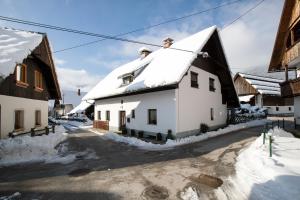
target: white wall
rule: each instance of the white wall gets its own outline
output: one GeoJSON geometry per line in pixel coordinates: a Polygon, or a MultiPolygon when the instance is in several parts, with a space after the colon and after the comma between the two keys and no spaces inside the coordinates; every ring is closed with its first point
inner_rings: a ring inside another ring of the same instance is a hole
{"type": "Polygon", "coordinates": [[[8,133],[13,131],[14,129],[15,115],[15,110],[24,110],[24,132],[30,131],[30,129],[35,127],[35,111],[37,110],[41,110],[41,128],[43,128],[48,125],[48,101],[35,100],[31,99],[15,97],[3,95],[0,95],[1,115],[1,138],[5,138],[8,137],[8,133]]]}
{"type": "Polygon", "coordinates": [[[296,120],[296,124],[299,125],[300,125],[300,96],[296,96],[298,97],[294,97],[294,116],[296,120]]]}
{"type": "Polygon", "coordinates": [[[176,97],[178,104],[177,114],[178,118],[177,129],[178,132],[184,132],[194,130],[200,128],[200,123],[204,123],[211,127],[221,126],[226,124],[227,116],[227,108],[226,104],[222,105],[221,85],[219,80],[217,76],[196,67],[192,66],[189,70],[186,76],[185,75],[180,83],[176,93],[176,97]],[[191,71],[198,73],[198,80],[199,88],[195,88],[191,87],[190,72],[191,71]],[[213,92],[209,90],[209,78],[215,79],[215,86],[216,90],[213,92]],[[210,108],[214,108],[214,120],[211,121],[210,108]]]}
{"type": "Polygon", "coordinates": [[[292,114],[294,111],[294,106],[263,106],[263,107],[268,109],[268,114],[274,115],[279,114],[279,115],[282,114],[292,114]],[[276,111],[276,107],[278,107],[278,111],[276,111]],[[288,109],[291,108],[291,110],[288,109]]]}
{"type": "Polygon", "coordinates": [[[261,94],[257,94],[255,97],[255,105],[261,108],[263,103],[262,100],[262,95],[261,94]]]}
{"type": "Polygon", "coordinates": [[[126,116],[130,118],[130,123],[126,123],[126,127],[130,129],[143,130],[148,132],[159,133],[167,133],[168,129],[171,129],[173,133],[176,131],[176,113],[175,94],[175,90],[164,90],[166,91],[155,92],[136,95],[115,98],[100,100],[96,100],[95,105],[95,120],[97,120],[98,111],[101,110],[101,119],[106,121],[106,111],[109,110],[110,112],[110,120],[109,125],[118,128],[119,126],[119,111],[126,111],[126,116]],[[148,109],[157,109],[157,125],[148,125],[148,109]],[[135,119],[131,118],[131,110],[135,109],[135,119]],[[121,100],[123,100],[123,104],[121,104],[121,100]]]}

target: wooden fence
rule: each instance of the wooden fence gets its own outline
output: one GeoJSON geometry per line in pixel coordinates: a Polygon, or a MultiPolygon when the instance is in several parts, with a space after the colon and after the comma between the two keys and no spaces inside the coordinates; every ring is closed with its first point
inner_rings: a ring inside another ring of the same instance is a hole
{"type": "Polygon", "coordinates": [[[43,129],[42,129],[30,128],[32,129],[28,132],[24,132],[20,133],[14,132],[15,131],[9,133],[9,137],[13,138],[16,137],[24,135],[30,135],[31,137],[44,135],[48,135],[50,132],[55,133],[55,125],[53,125],[50,127],[47,126],[43,129]]]}
{"type": "Polygon", "coordinates": [[[93,123],[93,128],[101,129],[105,130],[109,130],[109,121],[107,121],[95,120],[93,123]]]}

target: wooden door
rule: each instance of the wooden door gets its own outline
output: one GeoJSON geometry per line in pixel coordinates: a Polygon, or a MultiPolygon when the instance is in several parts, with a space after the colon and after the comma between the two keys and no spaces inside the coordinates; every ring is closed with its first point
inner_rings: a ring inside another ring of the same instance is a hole
{"type": "Polygon", "coordinates": [[[120,111],[119,116],[119,130],[123,130],[121,129],[126,126],[126,112],[124,111],[120,111]]]}

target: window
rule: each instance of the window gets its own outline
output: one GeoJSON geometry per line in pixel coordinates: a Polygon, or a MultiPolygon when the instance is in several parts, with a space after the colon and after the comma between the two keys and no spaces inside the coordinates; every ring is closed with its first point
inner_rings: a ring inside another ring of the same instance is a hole
{"type": "Polygon", "coordinates": [[[106,111],[106,120],[109,121],[110,121],[110,111],[106,111]]]}
{"type": "Polygon", "coordinates": [[[151,124],[156,125],[157,123],[157,110],[155,109],[148,109],[148,124],[151,124]]]}
{"type": "Polygon", "coordinates": [[[289,111],[293,110],[291,108],[291,107],[288,107],[289,111]]]}
{"type": "Polygon", "coordinates": [[[44,89],[43,88],[42,83],[42,73],[39,71],[35,71],[35,89],[40,90],[44,89]]]}
{"type": "Polygon", "coordinates": [[[279,111],[279,107],[276,107],[276,111],[279,111]]]}
{"type": "Polygon", "coordinates": [[[198,74],[194,72],[189,73],[191,74],[191,87],[198,88],[198,74]]]}
{"type": "Polygon", "coordinates": [[[123,77],[123,85],[127,85],[133,81],[133,77],[134,76],[131,75],[123,77]]]}
{"type": "Polygon", "coordinates": [[[18,64],[16,67],[16,81],[18,86],[23,86],[27,87],[28,86],[27,81],[27,70],[26,72],[27,68],[26,65],[22,64],[18,64]]]}
{"type": "Polygon", "coordinates": [[[41,111],[40,110],[36,110],[35,113],[35,126],[41,126],[41,111]]]}
{"type": "Polygon", "coordinates": [[[24,111],[22,110],[16,110],[15,113],[15,122],[14,127],[15,131],[18,131],[23,129],[24,127],[24,111]]]}
{"type": "Polygon", "coordinates": [[[132,110],[131,113],[131,117],[134,118],[135,118],[135,110],[132,110]]]}
{"type": "Polygon", "coordinates": [[[213,91],[213,93],[216,89],[215,88],[215,80],[213,78],[209,78],[209,91],[213,91]]]}
{"type": "Polygon", "coordinates": [[[300,21],[298,22],[297,23],[293,28],[292,31],[293,31],[294,41],[292,42],[298,42],[300,39],[300,21]]]}
{"type": "Polygon", "coordinates": [[[213,122],[214,118],[214,109],[212,107],[210,110],[211,119],[213,122]]]}
{"type": "Polygon", "coordinates": [[[98,114],[97,119],[100,120],[101,120],[101,111],[98,111],[98,114]]]}
{"type": "Polygon", "coordinates": [[[291,33],[289,33],[286,43],[286,48],[290,48],[292,45],[291,37],[291,33]]]}

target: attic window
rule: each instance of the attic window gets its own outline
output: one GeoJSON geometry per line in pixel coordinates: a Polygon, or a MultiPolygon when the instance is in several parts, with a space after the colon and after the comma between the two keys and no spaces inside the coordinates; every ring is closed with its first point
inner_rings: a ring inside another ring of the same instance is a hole
{"type": "Polygon", "coordinates": [[[131,83],[132,81],[133,83],[133,77],[134,76],[131,75],[123,77],[123,85],[127,85],[131,83]]]}
{"type": "Polygon", "coordinates": [[[198,88],[198,74],[194,72],[189,73],[191,74],[191,87],[198,88]]]}
{"type": "Polygon", "coordinates": [[[42,81],[42,73],[41,72],[36,70],[35,73],[35,89],[39,91],[42,91],[43,90],[42,81]]]}
{"type": "Polygon", "coordinates": [[[27,79],[27,66],[23,64],[18,64],[16,67],[16,79],[17,85],[22,87],[26,87],[28,86],[27,79]]]}

